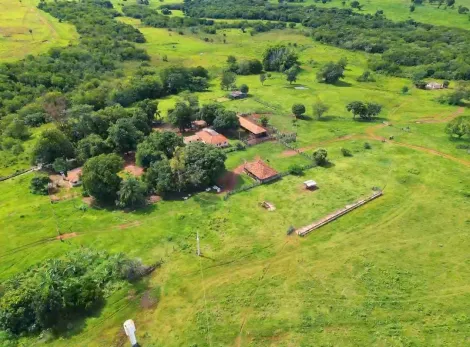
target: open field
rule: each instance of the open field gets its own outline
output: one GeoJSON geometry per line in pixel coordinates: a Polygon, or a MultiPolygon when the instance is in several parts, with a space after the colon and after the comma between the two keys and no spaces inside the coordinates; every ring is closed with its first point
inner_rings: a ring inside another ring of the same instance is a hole
{"type": "MultiPolygon", "coordinates": [[[[438,104],[435,99],[445,91],[425,91],[411,88],[411,80],[376,75],[376,82],[359,83],[355,80],[367,69],[367,55],[318,44],[294,30],[273,31],[253,36],[229,29],[210,35],[214,42],[204,42],[202,35],[142,27],[138,21],[128,18],[118,18],[137,27],[146,35],[147,43],[139,45],[151,54],[151,65],[158,70],[171,65],[205,66],[213,77],[209,91],[197,94],[202,105],[224,96],[218,77],[229,55],[234,55],[238,60],[260,58],[265,48],[276,43],[296,43],[302,70],[295,84],[289,85],[282,73],[274,73],[262,86],[258,76],[238,76],[237,84],[245,83],[250,87],[249,98],[225,102],[224,106],[234,111],[266,113],[270,123],[283,131],[298,133],[297,147],[310,154],[319,147],[327,149],[331,165],[306,170],[303,176],[287,176],[282,179],[224,199],[222,194],[200,192],[187,200],[169,199],[136,211],[125,211],[87,207],[78,187],[76,196],[51,205],[49,197],[29,194],[30,175],[25,175],[0,183],[0,275],[0,282],[40,261],[59,256],[74,248],[91,247],[115,253],[120,251],[149,265],[163,259],[163,266],[141,282],[124,285],[107,297],[106,305],[92,316],[71,326],[68,332],[53,341],[43,337],[21,337],[19,346],[122,346],[128,343],[121,324],[130,317],[136,322],[138,342],[146,346],[466,346],[470,339],[468,250],[470,246],[470,153],[455,146],[470,144],[470,139],[452,140],[444,132],[446,121],[459,114],[469,115],[469,110],[438,104]],[[313,232],[305,238],[285,234],[290,226],[301,227],[371,193],[374,187],[384,188],[384,196],[313,232]],[[373,101],[384,105],[380,118],[372,122],[353,121],[344,106],[354,100],[373,101]],[[348,58],[345,79],[334,86],[316,82],[316,73],[322,63],[348,58]],[[323,120],[313,119],[311,107],[318,99],[331,106],[323,120]],[[290,109],[293,103],[304,103],[307,108],[307,117],[294,124],[290,109]],[[318,182],[319,189],[311,192],[304,189],[302,183],[309,178],[318,182]],[[196,232],[201,236],[202,257],[196,257],[196,232]],[[265,200],[272,203],[277,209],[269,212],[258,205],[265,200]],[[343,157],[341,148],[351,149],[353,157],[343,157]],[[60,233],[74,236],[62,241],[56,239],[60,233]],[[405,84],[411,91],[404,96],[400,91],[405,84]],[[369,142],[372,149],[365,149],[364,142],[369,142]],[[161,61],[166,54],[169,62],[161,61]]],[[[293,164],[305,165],[309,161],[275,141],[227,154],[227,170],[234,170],[246,161],[261,157],[280,173],[293,164]]],[[[28,166],[28,152],[42,127],[25,146],[26,152],[12,165],[12,157],[0,151],[0,176],[28,166]]],[[[386,15],[393,19],[408,15],[409,2],[381,1],[386,15]]],[[[416,20],[427,7],[439,22],[460,25],[460,15],[438,16],[443,12],[426,4],[412,15],[416,20]]],[[[178,95],[159,100],[163,115],[173,107],[178,95]]],[[[237,188],[252,183],[247,175],[238,176],[237,188]]],[[[364,4],[366,11],[373,12],[379,1],[371,0],[364,4]]],[[[340,6],[339,0],[334,0],[327,6],[340,6]]],[[[128,63],[126,73],[136,68],[128,63]]],[[[6,340],[0,332],[0,345],[6,340]]]]}
{"type": "Polygon", "coordinates": [[[38,1],[34,0],[0,0],[0,62],[7,61],[13,61],[24,57],[29,54],[38,54],[44,52],[53,47],[58,46],[65,46],[70,42],[74,42],[78,36],[73,25],[58,22],[58,20],[41,11],[36,8],[38,1]],[[31,28],[32,33],[28,32],[31,28]]]}

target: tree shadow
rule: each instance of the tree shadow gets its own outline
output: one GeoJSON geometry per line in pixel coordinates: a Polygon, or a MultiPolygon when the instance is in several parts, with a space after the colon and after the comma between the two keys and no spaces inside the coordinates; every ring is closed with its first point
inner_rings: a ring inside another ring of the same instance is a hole
{"type": "Polygon", "coordinates": [[[336,166],[333,162],[329,161],[327,161],[327,162],[321,165],[318,166],[324,168],[328,169],[331,168],[332,168],[336,166]]]}
{"type": "Polygon", "coordinates": [[[310,116],[306,115],[302,115],[300,116],[296,119],[308,121],[312,121],[314,119],[310,116]]]}
{"type": "Polygon", "coordinates": [[[336,81],[338,82],[331,84],[337,87],[351,87],[352,85],[353,84],[343,81],[339,80],[341,81],[336,81]]]}

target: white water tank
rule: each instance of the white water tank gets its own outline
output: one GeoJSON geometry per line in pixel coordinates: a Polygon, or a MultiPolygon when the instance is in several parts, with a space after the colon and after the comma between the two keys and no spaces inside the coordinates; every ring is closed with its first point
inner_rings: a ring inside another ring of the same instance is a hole
{"type": "Polygon", "coordinates": [[[132,346],[137,346],[137,341],[135,335],[136,328],[133,320],[129,319],[130,320],[126,320],[123,325],[124,326],[124,330],[127,336],[128,336],[132,346]]]}

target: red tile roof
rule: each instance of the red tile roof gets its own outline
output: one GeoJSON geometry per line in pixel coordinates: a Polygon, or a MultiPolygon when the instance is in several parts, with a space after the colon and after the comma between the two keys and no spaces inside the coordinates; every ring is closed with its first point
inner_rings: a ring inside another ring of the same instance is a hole
{"type": "Polygon", "coordinates": [[[259,159],[252,162],[250,162],[246,163],[244,167],[247,172],[248,172],[257,178],[261,180],[263,180],[271,178],[277,175],[279,173],[267,165],[264,161],[263,161],[259,159]]]}
{"type": "Polygon", "coordinates": [[[266,133],[266,129],[254,123],[248,119],[240,116],[238,116],[240,122],[240,126],[243,128],[256,135],[263,134],[261,133],[266,133]]]}
{"type": "Polygon", "coordinates": [[[224,136],[216,132],[215,130],[206,128],[201,131],[197,132],[196,134],[204,143],[208,144],[217,145],[221,145],[227,143],[228,143],[228,139],[224,136]]]}

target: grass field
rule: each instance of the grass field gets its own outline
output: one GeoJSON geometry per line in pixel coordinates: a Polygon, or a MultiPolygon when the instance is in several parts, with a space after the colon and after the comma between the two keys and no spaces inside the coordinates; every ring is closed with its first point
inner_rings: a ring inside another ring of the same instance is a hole
{"type": "Polygon", "coordinates": [[[49,48],[57,46],[65,46],[70,42],[74,42],[78,37],[74,27],[70,24],[60,23],[54,18],[36,8],[38,1],[34,0],[0,0],[0,62],[5,61],[13,61],[24,57],[29,54],[38,54],[47,51],[49,48]],[[31,28],[32,33],[28,32],[31,28]]]}
{"type": "MultiPolygon", "coordinates": [[[[136,322],[138,339],[142,346],[466,346],[470,338],[468,250],[470,246],[470,154],[455,147],[459,144],[470,144],[470,139],[452,140],[444,133],[445,120],[460,110],[434,101],[443,91],[426,92],[412,88],[407,96],[400,93],[401,87],[412,84],[406,79],[376,76],[377,82],[360,83],[355,80],[367,67],[368,56],[318,44],[294,30],[277,31],[251,36],[236,30],[225,30],[227,44],[223,43],[222,32],[211,36],[215,42],[206,44],[199,35],[181,35],[167,30],[141,27],[138,21],[120,18],[139,27],[148,40],[143,46],[152,57],[151,65],[158,69],[172,65],[205,66],[213,76],[210,91],[198,94],[201,105],[225,95],[217,78],[229,54],[241,59],[259,58],[266,47],[275,43],[295,43],[303,66],[296,85],[289,85],[282,74],[273,73],[262,87],[258,76],[240,76],[236,84],[247,83],[250,88],[250,97],[244,100],[224,102],[225,107],[237,111],[267,113],[271,123],[282,130],[298,132],[297,146],[309,153],[320,147],[327,149],[332,166],[308,169],[302,177],[287,176],[278,181],[223,199],[223,195],[200,193],[187,200],[167,200],[134,212],[81,207],[85,203],[78,197],[51,204],[49,198],[30,194],[28,188],[31,174],[0,183],[0,237],[3,241],[0,253],[0,281],[42,260],[59,256],[68,250],[83,246],[124,253],[149,264],[163,259],[163,266],[151,276],[136,284],[124,286],[108,297],[104,308],[91,317],[72,326],[68,333],[51,342],[44,337],[20,339],[19,345],[82,346],[121,346],[127,343],[121,327],[124,320],[130,318],[136,322]],[[301,227],[370,194],[373,187],[384,188],[384,196],[303,238],[285,235],[290,226],[301,227]],[[315,75],[321,63],[347,56],[349,62],[345,79],[335,86],[316,83],[315,75]],[[374,122],[354,122],[344,107],[352,100],[375,101],[385,106],[380,119],[374,122]],[[311,105],[319,99],[331,107],[323,120],[306,118],[293,127],[291,105],[299,101],[307,106],[307,116],[311,116],[311,105]],[[319,190],[306,192],[301,183],[308,179],[318,181],[319,190]],[[196,233],[200,234],[203,257],[196,257],[196,233]],[[277,210],[269,212],[258,205],[264,200],[273,203],[277,210]],[[62,242],[55,239],[59,232],[79,235],[62,242]],[[353,157],[342,157],[341,148],[351,149],[353,157]],[[153,306],[145,305],[149,297],[157,301],[153,306]],[[395,139],[384,143],[380,140],[393,135],[395,139]],[[364,142],[370,142],[372,149],[364,149],[364,142]],[[162,62],[162,55],[168,55],[169,62],[162,62]]],[[[305,157],[289,154],[280,143],[269,142],[227,155],[226,169],[230,170],[259,155],[278,171],[285,171],[292,164],[307,164],[305,157]]],[[[178,100],[176,96],[161,100],[160,107],[164,114],[178,100]]],[[[249,178],[241,176],[238,186],[251,183],[249,178]]],[[[372,0],[365,5],[367,11],[376,3],[372,0]]],[[[395,1],[397,9],[409,4],[395,1]]]]}

